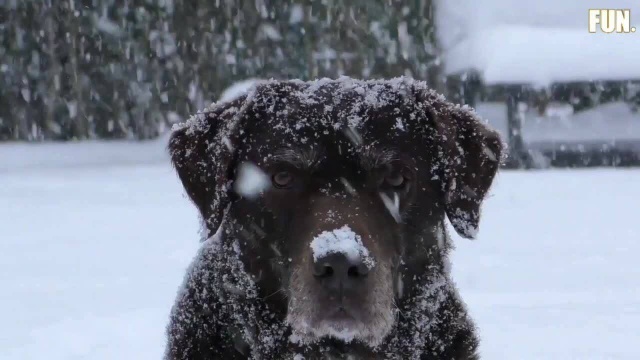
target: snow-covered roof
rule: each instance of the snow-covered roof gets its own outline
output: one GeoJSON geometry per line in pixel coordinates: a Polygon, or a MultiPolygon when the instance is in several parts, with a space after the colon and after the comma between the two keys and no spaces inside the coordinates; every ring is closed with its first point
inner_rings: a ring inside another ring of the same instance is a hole
{"type": "Polygon", "coordinates": [[[503,0],[475,1],[467,0],[445,1],[440,0],[437,17],[439,31],[438,39],[442,47],[446,74],[453,74],[476,70],[486,84],[521,84],[546,85],[555,82],[602,80],[640,80],[640,32],[627,34],[588,33],[588,8],[631,8],[631,24],[640,30],[640,2],[633,2],[617,0],[582,1],[570,0],[542,0],[534,2],[519,2],[503,0]]]}
{"type": "Polygon", "coordinates": [[[446,72],[450,74],[463,72],[472,69],[478,71],[484,82],[490,84],[523,83],[527,84],[546,85],[555,82],[564,82],[598,80],[623,80],[640,79],[640,35],[626,34],[607,35],[598,33],[593,35],[585,29],[540,28],[520,26],[504,26],[478,33],[463,41],[446,53],[445,62],[446,72]]]}

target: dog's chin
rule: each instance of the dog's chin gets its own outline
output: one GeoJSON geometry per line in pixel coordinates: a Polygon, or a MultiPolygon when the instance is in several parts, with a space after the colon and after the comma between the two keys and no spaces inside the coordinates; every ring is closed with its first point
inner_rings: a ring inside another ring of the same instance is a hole
{"type": "Polygon", "coordinates": [[[334,315],[311,322],[304,320],[287,318],[288,323],[292,329],[292,334],[291,341],[300,344],[313,344],[325,339],[334,339],[346,343],[359,342],[370,347],[374,348],[381,344],[390,331],[393,326],[393,321],[371,322],[366,323],[355,319],[349,315],[337,316],[334,315]]]}

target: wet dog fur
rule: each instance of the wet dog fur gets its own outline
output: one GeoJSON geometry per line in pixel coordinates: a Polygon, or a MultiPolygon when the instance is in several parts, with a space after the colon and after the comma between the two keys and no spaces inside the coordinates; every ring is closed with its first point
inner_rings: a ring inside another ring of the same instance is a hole
{"type": "Polygon", "coordinates": [[[479,120],[469,108],[452,105],[421,82],[403,78],[375,81],[364,81],[342,78],[337,80],[264,82],[234,101],[216,104],[174,129],[168,148],[182,185],[203,219],[204,244],[188,271],[170,316],[166,360],[242,359],[323,359],[327,358],[400,359],[478,359],[476,329],[449,275],[448,254],[452,245],[446,230],[445,217],[462,237],[475,238],[479,223],[481,205],[493,181],[504,151],[499,135],[479,120]],[[341,288],[338,300],[314,272],[314,259],[309,244],[317,235],[346,225],[355,233],[375,260],[375,267],[350,284],[350,291],[341,288]],[[267,179],[255,194],[237,190],[243,168],[249,166],[259,170],[258,179],[267,179]]]}

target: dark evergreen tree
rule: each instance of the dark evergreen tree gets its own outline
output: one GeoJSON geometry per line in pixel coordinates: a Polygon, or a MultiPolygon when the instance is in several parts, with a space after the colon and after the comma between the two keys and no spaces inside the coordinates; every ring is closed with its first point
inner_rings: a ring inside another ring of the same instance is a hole
{"type": "Polygon", "coordinates": [[[217,98],[226,87],[239,80],[250,78],[298,78],[307,79],[345,75],[364,78],[406,75],[428,80],[436,86],[437,55],[433,33],[431,0],[246,0],[0,0],[0,139],[40,140],[47,139],[69,140],[95,138],[153,138],[166,129],[171,122],[201,109],[217,98]]]}

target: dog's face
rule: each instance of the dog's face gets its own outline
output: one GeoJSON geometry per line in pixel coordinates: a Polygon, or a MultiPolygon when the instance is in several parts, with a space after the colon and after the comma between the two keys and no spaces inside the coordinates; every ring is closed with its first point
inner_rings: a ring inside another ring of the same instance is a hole
{"type": "MultiPolygon", "coordinates": [[[[275,270],[275,281],[288,299],[287,320],[299,336],[306,340],[332,335],[347,339],[355,337],[370,344],[377,344],[392,327],[395,318],[394,298],[400,296],[401,286],[394,287],[395,277],[403,251],[404,229],[402,216],[416,203],[417,170],[416,160],[379,134],[362,133],[363,139],[354,139],[350,129],[317,126],[301,129],[292,135],[269,128],[273,123],[256,123],[247,139],[248,151],[241,158],[241,167],[256,166],[267,181],[260,197],[239,199],[232,210],[235,219],[244,219],[243,224],[252,224],[248,228],[260,228],[265,234],[263,239],[246,242],[253,258],[259,256],[271,257],[272,262],[266,270],[259,264],[253,270],[268,272],[275,270]],[[309,138],[304,144],[295,140],[302,137],[309,138]]],[[[285,123],[298,118],[283,118],[285,123]]],[[[238,176],[249,176],[243,170],[238,176]]]]}
{"type": "Polygon", "coordinates": [[[406,273],[418,273],[445,252],[443,220],[446,213],[460,235],[472,237],[478,224],[479,208],[495,174],[502,149],[498,136],[480,123],[466,110],[452,106],[423,87],[410,82],[355,82],[342,80],[322,83],[276,82],[260,85],[254,93],[232,103],[219,105],[209,116],[201,117],[197,128],[184,128],[175,132],[171,142],[173,161],[187,191],[214,232],[221,222],[223,210],[228,206],[227,221],[232,234],[238,239],[246,269],[254,276],[262,297],[281,313],[299,339],[308,342],[330,337],[378,346],[394,326],[397,304],[412,290],[413,281],[406,273]]]}

